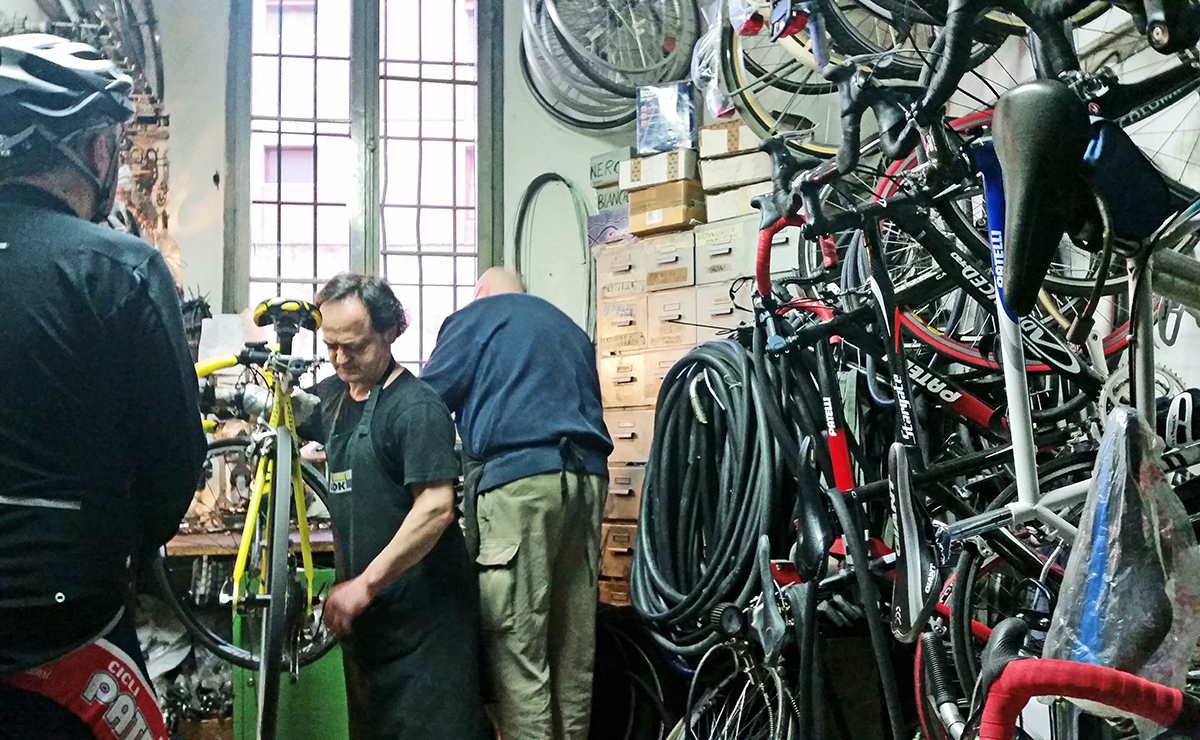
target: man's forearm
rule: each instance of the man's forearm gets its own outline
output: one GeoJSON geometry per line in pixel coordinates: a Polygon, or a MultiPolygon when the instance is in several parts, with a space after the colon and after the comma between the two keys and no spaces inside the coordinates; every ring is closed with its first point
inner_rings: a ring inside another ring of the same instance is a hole
{"type": "Polygon", "coordinates": [[[420,494],[415,496],[413,506],[392,540],[372,561],[362,573],[372,597],[394,579],[416,564],[430,552],[446,528],[454,522],[454,488],[449,482],[427,487],[420,494]]]}

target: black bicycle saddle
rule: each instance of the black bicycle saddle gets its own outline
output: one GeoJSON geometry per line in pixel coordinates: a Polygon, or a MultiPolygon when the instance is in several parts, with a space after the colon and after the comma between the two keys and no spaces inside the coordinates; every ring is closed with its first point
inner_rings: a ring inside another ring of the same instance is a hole
{"type": "Polygon", "coordinates": [[[1084,193],[1082,161],[1090,136],[1090,125],[1086,108],[1064,83],[1053,80],[1038,80],[1017,86],[1001,96],[994,110],[992,130],[996,154],[1002,169],[1006,211],[1003,256],[1002,270],[1004,303],[1009,311],[1019,316],[1027,314],[1033,307],[1051,261],[1065,232],[1072,207],[1084,193]]]}

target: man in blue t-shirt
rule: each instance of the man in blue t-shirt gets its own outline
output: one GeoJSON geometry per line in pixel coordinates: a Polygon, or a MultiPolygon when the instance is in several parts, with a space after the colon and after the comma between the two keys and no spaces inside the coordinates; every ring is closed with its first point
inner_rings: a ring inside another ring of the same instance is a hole
{"type": "Polygon", "coordinates": [[[589,728],[597,591],[600,524],[607,487],[607,458],[613,447],[604,425],[594,348],[585,333],[564,313],[545,300],[525,294],[519,276],[499,267],[484,272],[476,287],[475,302],[446,318],[422,378],[439,393],[455,417],[468,462],[465,502],[469,546],[479,568],[484,652],[493,695],[492,718],[502,740],[537,738],[585,740],[589,728]]]}

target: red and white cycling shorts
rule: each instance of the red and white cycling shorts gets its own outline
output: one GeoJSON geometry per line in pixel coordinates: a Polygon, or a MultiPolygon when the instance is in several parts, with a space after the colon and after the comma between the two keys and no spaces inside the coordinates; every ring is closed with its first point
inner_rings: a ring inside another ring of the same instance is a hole
{"type": "Polygon", "coordinates": [[[96,740],[168,740],[168,735],[163,716],[148,681],[130,657],[118,647],[102,637],[48,664],[16,674],[0,677],[0,683],[42,695],[79,717],[95,736],[96,740]]]}

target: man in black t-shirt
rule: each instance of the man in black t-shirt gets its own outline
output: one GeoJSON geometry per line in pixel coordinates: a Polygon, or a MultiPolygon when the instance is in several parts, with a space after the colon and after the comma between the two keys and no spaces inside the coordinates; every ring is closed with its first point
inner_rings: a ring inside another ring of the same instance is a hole
{"type": "Polygon", "coordinates": [[[488,735],[479,686],[477,586],[454,510],[459,461],[454,449],[454,425],[445,406],[433,389],[394,362],[389,347],[407,326],[402,307],[387,284],[375,277],[342,273],[329,281],[315,299],[323,314],[323,337],[337,376],[317,384],[316,393],[322,399],[320,419],[330,481],[329,507],[333,518],[342,581],[331,590],[324,607],[325,624],[348,639],[348,660],[367,686],[360,687],[348,673],[352,723],[361,736],[391,740],[480,740],[488,735]]]}

